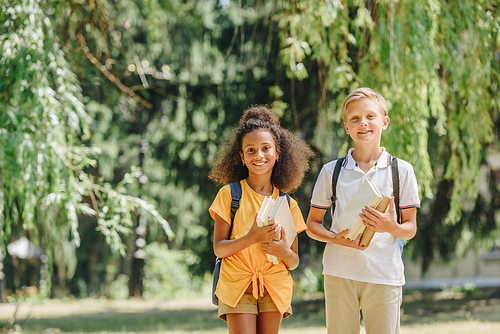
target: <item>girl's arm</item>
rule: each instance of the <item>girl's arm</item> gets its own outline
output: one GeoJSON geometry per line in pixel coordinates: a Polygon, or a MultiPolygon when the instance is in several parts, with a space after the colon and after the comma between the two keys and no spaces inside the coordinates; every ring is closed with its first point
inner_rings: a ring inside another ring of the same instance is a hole
{"type": "Polygon", "coordinates": [[[265,243],[273,241],[276,233],[275,229],[277,228],[276,224],[265,227],[259,227],[256,222],[255,217],[253,224],[248,233],[238,239],[230,240],[228,235],[229,233],[230,225],[223,219],[216,214],[215,218],[213,247],[215,255],[220,258],[230,256],[248,247],[253,244],[260,243],[265,243]]]}

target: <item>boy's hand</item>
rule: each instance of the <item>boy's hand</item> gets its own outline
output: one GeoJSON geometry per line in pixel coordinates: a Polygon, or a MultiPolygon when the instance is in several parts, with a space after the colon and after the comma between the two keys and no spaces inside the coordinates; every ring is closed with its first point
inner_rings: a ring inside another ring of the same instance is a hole
{"type": "Polygon", "coordinates": [[[345,238],[345,237],[349,232],[352,229],[348,228],[346,229],[341,231],[337,233],[333,236],[331,241],[336,244],[361,250],[363,250],[367,248],[366,246],[360,246],[359,244],[361,240],[361,235],[358,236],[356,240],[353,241],[349,239],[345,238]]]}
{"type": "Polygon", "coordinates": [[[391,233],[399,226],[395,219],[395,209],[394,198],[391,198],[389,206],[389,210],[385,213],[382,213],[366,205],[362,210],[361,217],[365,226],[376,232],[387,232],[391,233]]]}

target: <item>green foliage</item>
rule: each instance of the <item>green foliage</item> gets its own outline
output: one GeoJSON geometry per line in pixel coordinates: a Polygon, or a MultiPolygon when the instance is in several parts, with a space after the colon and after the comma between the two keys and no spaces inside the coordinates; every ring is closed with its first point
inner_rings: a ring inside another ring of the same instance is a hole
{"type": "MultiPolygon", "coordinates": [[[[124,252],[124,246],[121,239],[123,235],[130,232],[132,224],[132,211],[141,208],[150,213],[162,226],[167,234],[172,235],[169,226],[152,205],[138,198],[128,195],[128,185],[133,184],[140,171],[132,168],[119,183],[112,185],[95,179],[87,170],[95,166],[100,149],[94,146],[86,146],[85,142],[89,140],[91,120],[84,109],[82,94],[78,79],[74,74],[47,14],[46,3],[30,0],[21,0],[0,3],[0,52],[0,74],[4,79],[0,84],[0,168],[1,176],[0,199],[1,239],[4,244],[13,236],[25,233],[36,243],[41,245],[48,254],[51,262],[64,263],[74,268],[74,254],[68,246],[68,242],[79,245],[79,214],[96,216],[99,227],[113,249],[124,252]]],[[[70,268],[68,276],[74,271],[70,268]]]]}
{"type": "Polygon", "coordinates": [[[145,249],[147,255],[144,268],[144,291],[143,296],[145,299],[160,300],[164,300],[199,296],[202,290],[203,282],[201,278],[193,276],[190,267],[201,260],[198,256],[192,252],[187,250],[169,250],[166,244],[151,243],[145,249]]]}
{"type": "Polygon", "coordinates": [[[466,295],[471,296],[478,295],[480,292],[477,288],[475,284],[469,283],[470,284],[459,285],[455,285],[448,288],[450,294],[457,294],[462,293],[466,295]]]}
{"type": "Polygon", "coordinates": [[[309,293],[324,292],[324,276],[321,271],[313,271],[310,267],[306,267],[303,272],[298,282],[297,286],[297,290],[301,293],[309,293]]]}
{"type": "Polygon", "coordinates": [[[80,138],[88,136],[88,119],[80,102],[81,92],[69,65],[54,38],[50,24],[39,5],[34,1],[28,1],[13,7],[2,2],[0,21],[4,22],[0,36],[1,46],[0,73],[5,79],[0,84],[1,135],[0,164],[2,181],[0,206],[2,223],[2,241],[7,241],[13,233],[18,234],[22,229],[34,234],[35,239],[44,238],[44,245],[51,244],[63,247],[58,240],[78,240],[78,212],[93,212],[88,206],[82,202],[83,186],[78,179],[78,173],[85,165],[94,163],[92,158],[96,151],[76,144],[80,138]]]}
{"type": "MultiPolygon", "coordinates": [[[[253,104],[272,103],[281,117],[281,124],[310,142],[318,155],[302,188],[294,194],[306,216],[310,196],[320,165],[345,153],[351,144],[342,124],[341,104],[352,89],[367,85],[381,92],[388,101],[391,122],[382,143],[393,154],[414,164],[422,199],[417,237],[405,249],[405,255],[424,260],[424,264],[487,240],[491,245],[498,234],[498,191],[491,182],[491,198],[478,196],[479,169],[486,159],[486,148],[498,149],[498,96],[500,31],[497,4],[489,0],[448,2],[443,0],[407,1],[328,1],[318,0],[229,2],[228,6],[219,6],[217,1],[142,0],[58,1],[17,0],[0,6],[1,75],[6,79],[0,82],[0,144],[2,239],[26,230],[61,257],[72,253],[62,241],[72,240],[76,245],[85,226],[83,214],[95,215],[104,240],[122,253],[134,251],[132,231],[140,221],[147,227],[147,241],[166,241],[170,249],[191,250],[201,259],[188,267],[199,276],[211,271],[214,255],[212,249],[213,222],[207,210],[218,188],[206,178],[212,161],[246,107],[253,104]]],[[[308,238],[301,238],[301,254],[318,251],[308,238]]],[[[82,241],[97,249],[100,241],[88,232],[82,241]]],[[[87,268],[73,262],[69,271],[87,268]]]]}
{"type": "MultiPolygon", "coordinates": [[[[85,108],[92,119],[90,145],[102,148],[95,174],[105,182],[114,185],[134,166],[140,167],[144,183],[127,188],[130,194],[155,204],[159,212],[168,219],[177,238],[167,241],[171,248],[191,249],[204,258],[213,258],[211,237],[214,224],[206,211],[218,187],[207,179],[210,166],[221,144],[230,134],[231,128],[250,104],[270,102],[269,87],[273,84],[271,60],[277,53],[278,40],[273,38],[275,27],[268,24],[274,7],[273,3],[250,2],[242,8],[231,6],[223,8],[206,1],[153,1],[99,1],[94,7],[86,3],[54,2],[55,13],[70,13],[64,16],[55,15],[53,21],[66,49],[72,51],[72,61],[85,97],[85,108]],[[130,87],[133,93],[124,90],[120,84],[130,87]],[[258,34],[262,28],[267,33],[258,34]],[[88,59],[94,59],[95,65],[88,59]]],[[[165,240],[164,233],[150,217],[145,219],[148,241],[165,240]]],[[[200,275],[210,270],[213,261],[200,261],[194,268],[200,275]]]]}
{"type": "MultiPolygon", "coordinates": [[[[423,199],[423,209],[432,214],[420,216],[416,248],[410,252],[428,263],[438,254],[442,243],[450,253],[468,229],[480,240],[484,236],[478,228],[466,223],[462,212],[472,211],[478,197],[479,168],[484,162],[484,149],[493,144],[498,150],[498,137],[494,136],[494,121],[498,119],[498,102],[499,66],[494,52],[499,43],[499,19],[495,3],[490,1],[472,2],[468,1],[450,2],[434,0],[422,1],[386,1],[374,2],[352,1],[304,1],[291,2],[280,18],[283,63],[287,65],[289,76],[301,80],[316,73],[322,97],[318,104],[318,115],[313,143],[319,151],[328,156],[344,154],[346,146],[342,140],[330,141],[345,136],[342,129],[341,110],[342,102],[350,91],[361,86],[369,86],[382,93],[389,105],[390,127],[381,140],[390,152],[410,162],[414,166],[423,199]],[[448,185],[446,193],[440,193],[438,187],[443,182],[448,185]],[[296,72],[299,67],[308,69],[308,75],[296,72]],[[298,45],[310,48],[310,55],[300,49],[298,45]],[[441,199],[447,205],[431,205],[441,199]],[[436,238],[429,236],[438,233],[436,238]]],[[[495,229],[495,225],[490,222],[487,230],[495,229]]],[[[318,103],[314,98],[309,103],[318,103]]]]}
{"type": "Polygon", "coordinates": [[[124,300],[128,298],[129,296],[129,289],[128,287],[129,277],[123,274],[117,276],[116,280],[115,280],[110,284],[109,289],[109,293],[110,297],[114,300],[124,300]]]}

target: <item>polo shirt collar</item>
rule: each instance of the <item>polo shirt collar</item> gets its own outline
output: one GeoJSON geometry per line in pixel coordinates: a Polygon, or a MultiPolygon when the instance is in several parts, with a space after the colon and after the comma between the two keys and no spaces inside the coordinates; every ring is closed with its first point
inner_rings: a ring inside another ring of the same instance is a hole
{"type": "MultiPolygon", "coordinates": [[[[382,151],[381,155],[375,164],[376,167],[381,168],[385,168],[389,166],[390,166],[390,156],[391,156],[386,150],[384,147],[381,147],[382,151]]],[[[344,161],[343,167],[347,169],[353,169],[358,166],[356,162],[352,156],[352,152],[354,151],[354,148],[350,148],[345,158],[345,163],[344,161]]]]}

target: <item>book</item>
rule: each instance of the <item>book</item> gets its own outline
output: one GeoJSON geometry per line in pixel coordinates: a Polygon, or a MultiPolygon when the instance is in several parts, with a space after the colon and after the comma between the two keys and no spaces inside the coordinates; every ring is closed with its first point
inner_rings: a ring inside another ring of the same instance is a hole
{"type": "MultiPolygon", "coordinates": [[[[296,232],[295,226],[288,202],[285,196],[279,196],[275,201],[269,196],[265,198],[257,216],[257,225],[262,227],[272,225],[275,223],[279,223],[283,228],[287,236],[288,247],[291,247],[297,233],[296,232]]],[[[266,253],[269,262],[273,262],[273,264],[279,264],[279,259],[275,256],[266,253]]]]}
{"type": "MultiPolygon", "coordinates": [[[[370,229],[365,227],[365,229],[362,236],[360,243],[360,245],[364,246],[368,246],[375,233],[376,232],[370,229]]],[[[388,197],[384,195],[383,199],[381,200],[375,209],[380,212],[385,213],[390,203],[390,197],[388,197]]]]}
{"type": "Polygon", "coordinates": [[[276,201],[273,208],[270,212],[268,219],[268,224],[271,225],[275,223],[278,223],[283,226],[287,239],[288,245],[290,248],[297,234],[294,222],[288,202],[285,196],[280,196],[276,201]]]}
{"type": "Polygon", "coordinates": [[[360,187],[346,207],[342,212],[336,221],[341,231],[351,227],[351,231],[345,236],[346,238],[354,241],[360,235],[362,235],[360,245],[367,246],[369,245],[375,232],[369,229],[363,224],[362,220],[359,215],[366,204],[380,212],[385,213],[390,203],[390,198],[379,191],[371,179],[367,178],[363,182],[360,187]]]}

